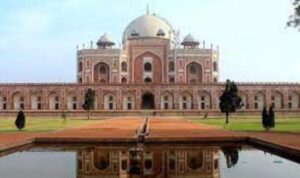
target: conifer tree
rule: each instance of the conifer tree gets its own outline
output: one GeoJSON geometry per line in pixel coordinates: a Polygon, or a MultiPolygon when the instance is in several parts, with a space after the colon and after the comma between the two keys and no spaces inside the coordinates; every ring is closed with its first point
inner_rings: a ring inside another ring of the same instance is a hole
{"type": "Polygon", "coordinates": [[[273,108],[273,106],[270,106],[269,111],[269,121],[270,123],[269,124],[270,128],[274,128],[275,126],[275,114],[273,108]]]}
{"type": "Polygon", "coordinates": [[[83,109],[87,111],[88,113],[88,121],[90,118],[90,112],[93,108],[94,110],[95,96],[95,91],[90,88],[89,88],[86,93],[85,96],[85,101],[83,105],[83,109]]]}
{"type": "Polygon", "coordinates": [[[266,107],[264,107],[262,113],[262,123],[263,127],[267,130],[269,130],[269,122],[270,124],[269,119],[270,121],[269,117],[268,112],[266,107]]]}
{"type": "Polygon", "coordinates": [[[230,168],[237,164],[239,159],[239,155],[238,148],[236,147],[221,147],[221,149],[223,153],[225,158],[226,158],[226,162],[227,168],[230,168]]]}
{"type": "Polygon", "coordinates": [[[24,114],[22,110],[20,110],[15,121],[15,124],[19,131],[23,129],[25,126],[25,119],[26,119],[24,114]]]}
{"type": "Polygon", "coordinates": [[[238,96],[238,89],[235,83],[230,81],[231,80],[227,80],[225,85],[225,89],[223,92],[223,93],[220,98],[220,102],[219,104],[221,112],[225,113],[226,117],[226,124],[230,123],[229,122],[229,113],[234,112],[236,112],[236,110],[241,108],[243,105],[242,100],[240,96],[238,96]]]}

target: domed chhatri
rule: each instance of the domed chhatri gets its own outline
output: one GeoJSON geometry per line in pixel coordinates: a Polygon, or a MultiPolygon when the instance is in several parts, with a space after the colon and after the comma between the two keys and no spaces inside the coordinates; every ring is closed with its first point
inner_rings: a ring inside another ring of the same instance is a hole
{"type": "Polygon", "coordinates": [[[107,33],[104,33],[99,39],[97,42],[98,49],[99,48],[108,48],[106,47],[111,48],[114,44],[115,46],[115,44],[111,38],[107,33]]]}
{"type": "Polygon", "coordinates": [[[198,40],[194,38],[191,34],[188,34],[183,40],[181,44],[185,47],[187,47],[185,48],[192,47],[190,48],[196,47],[200,44],[198,40]]]}
{"type": "Polygon", "coordinates": [[[146,14],[137,18],[131,22],[129,24],[126,28],[124,32],[123,41],[125,41],[129,39],[137,38],[152,37],[159,38],[163,38],[173,40],[175,36],[174,30],[168,21],[154,14],[146,14]]]}

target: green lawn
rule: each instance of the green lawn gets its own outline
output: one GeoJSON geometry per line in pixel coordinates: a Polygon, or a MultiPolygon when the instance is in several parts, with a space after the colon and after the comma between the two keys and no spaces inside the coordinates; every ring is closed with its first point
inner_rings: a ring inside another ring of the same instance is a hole
{"type": "MultiPolygon", "coordinates": [[[[42,119],[36,118],[27,118],[26,121],[26,126],[24,129],[25,132],[43,132],[59,130],[67,128],[76,127],[83,125],[95,123],[100,121],[95,120],[77,119],[66,119],[66,121],[61,120],[63,119],[47,118],[40,118],[42,119]]],[[[9,132],[18,132],[15,125],[15,119],[0,119],[0,133],[9,132]]]]}
{"type": "MultiPolygon", "coordinates": [[[[218,127],[230,130],[239,131],[263,131],[264,129],[261,123],[261,118],[247,117],[243,118],[230,118],[230,122],[227,126],[225,123],[225,119],[223,118],[202,119],[190,119],[197,123],[201,123],[218,126],[218,127]]],[[[276,131],[299,132],[300,132],[300,118],[276,118],[275,122],[275,128],[271,130],[276,131]]]]}

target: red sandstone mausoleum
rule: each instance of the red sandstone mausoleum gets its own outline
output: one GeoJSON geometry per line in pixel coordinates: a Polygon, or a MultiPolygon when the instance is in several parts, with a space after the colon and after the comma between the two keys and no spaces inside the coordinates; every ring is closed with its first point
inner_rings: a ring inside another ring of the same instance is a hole
{"type": "MultiPolygon", "coordinates": [[[[224,83],[219,82],[219,49],[212,46],[207,47],[204,42],[200,42],[190,34],[186,35],[183,40],[179,41],[178,34],[166,20],[154,14],[147,13],[133,20],[125,29],[123,35],[123,42],[121,48],[114,48],[115,42],[106,34],[102,35],[95,45],[91,44],[90,48],[77,49],[77,83],[47,83],[33,84],[29,83],[11,84],[0,84],[0,116],[7,116],[14,115],[20,109],[24,109],[28,116],[59,116],[64,110],[72,116],[81,116],[85,114],[82,106],[87,89],[91,88],[96,91],[96,102],[92,116],[118,116],[142,114],[149,109],[159,115],[216,115],[220,114],[218,106],[220,96],[224,87],[224,83]]],[[[244,106],[238,113],[243,115],[260,113],[263,107],[273,105],[277,113],[281,114],[296,115],[300,113],[299,97],[300,93],[300,84],[294,83],[243,83],[237,82],[244,106]]]]}

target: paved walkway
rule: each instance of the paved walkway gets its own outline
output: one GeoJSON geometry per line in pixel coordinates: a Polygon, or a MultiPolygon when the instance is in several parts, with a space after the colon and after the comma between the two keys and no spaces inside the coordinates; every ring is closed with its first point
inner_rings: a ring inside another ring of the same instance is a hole
{"type": "Polygon", "coordinates": [[[147,137],[146,136],[146,141],[151,142],[164,142],[169,141],[167,142],[185,141],[183,140],[190,141],[195,141],[200,139],[203,140],[208,139],[206,140],[227,139],[233,139],[240,138],[240,135],[234,132],[219,129],[213,126],[202,124],[196,124],[188,120],[180,119],[166,119],[156,118],[154,119],[150,119],[149,124],[149,133],[147,137]]]}
{"type": "MultiPolygon", "coordinates": [[[[148,133],[145,138],[145,142],[163,142],[190,141],[190,142],[202,140],[232,140],[250,137],[262,141],[278,145],[300,151],[300,133],[295,133],[263,132],[235,132],[223,130],[210,126],[202,124],[196,124],[187,120],[177,119],[156,118],[149,120],[147,129],[148,133]]],[[[0,151],[24,144],[30,143],[34,140],[38,140],[48,142],[86,142],[84,141],[97,142],[135,142],[138,138],[137,134],[144,122],[144,120],[140,118],[135,118],[131,119],[112,119],[102,120],[94,124],[65,130],[47,133],[28,133],[24,132],[12,133],[0,133],[0,151]]]]}
{"type": "Polygon", "coordinates": [[[107,140],[116,139],[120,140],[125,139],[133,139],[137,137],[136,134],[143,121],[143,119],[139,119],[135,118],[137,119],[109,119],[100,121],[97,123],[85,126],[74,128],[64,130],[44,135],[45,138],[58,138],[79,139],[87,138],[94,139],[107,140]]]}

